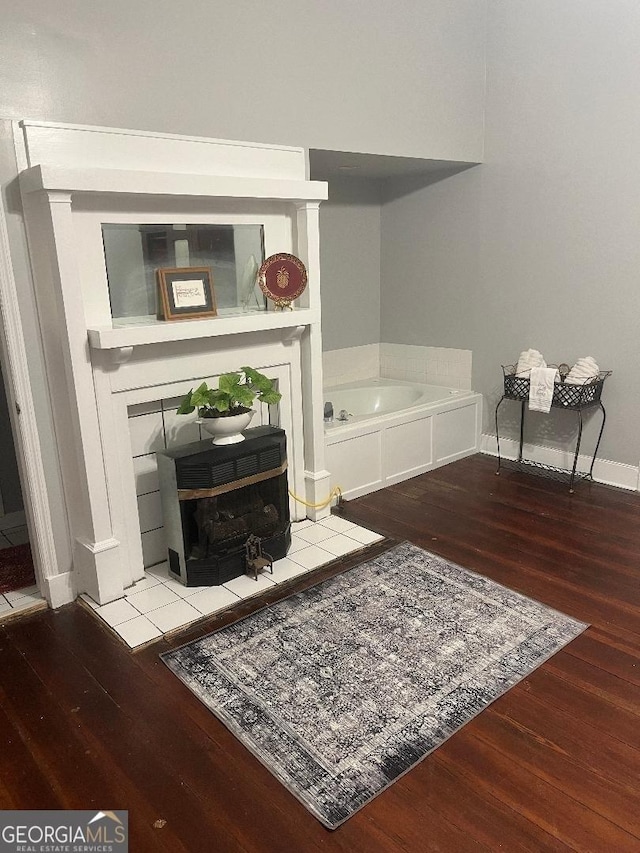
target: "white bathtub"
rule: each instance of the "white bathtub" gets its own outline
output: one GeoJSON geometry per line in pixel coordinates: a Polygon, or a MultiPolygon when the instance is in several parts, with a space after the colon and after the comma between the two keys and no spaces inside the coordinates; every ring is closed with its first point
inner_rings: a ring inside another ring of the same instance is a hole
{"type": "Polygon", "coordinates": [[[420,474],[479,451],[482,416],[482,396],[476,392],[383,379],[363,381],[325,389],[324,400],[333,404],[334,420],[325,424],[327,467],[332,476],[332,484],[341,486],[345,498],[354,498],[420,474]],[[337,419],[342,410],[347,414],[347,421],[337,419]]]}
{"type": "Polygon", "coordinates": [[[344,386],[337,386],[332,389],[325,389],[324,400],[332,403],[334,411],[334,420],[326,426],[330,428],[344,424],[337,418],[341,411],[347,412],[348,422],[385,414],[396,413],[422,405],[433,404],[449,400],[453,397],[468,396],[471,392],[428,385],[421,385],[391,380],[367,380],[344,386]]]}

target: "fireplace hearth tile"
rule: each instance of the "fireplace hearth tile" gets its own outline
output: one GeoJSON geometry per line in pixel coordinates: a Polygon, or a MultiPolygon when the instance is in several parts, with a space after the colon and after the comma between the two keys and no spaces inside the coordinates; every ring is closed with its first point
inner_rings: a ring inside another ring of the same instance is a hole
{"type": "Polygon", "coordinates": [[[362,527],[357,527],[353,530],[350,530],[347,535],[364,545],[373,543],[384,539],[384,536],[362,527]]]}
{"type": "Polygon", "coordinates": [[[335,535],[335,531],[319,524],[315,524],[296,533],[297,536],[310,544],[315,544],[319,543],[323,540],[335,535]]]}
{"type": "Polygon", "coordinates": [[[113,602],[97,607],[95,612],[108,624],[113,627],[139,616],[139,611],[135,608],[125,599],[120,599],[113,602]]]}
{"type": "Polygon", "coordinates": [[[288,551],[288,555],[289,554],[302,549],[308,547],[310,543],[299,536],[295,533],[293,533],[291,539],[291,545],[288,551]]]}
{"type": "Polygon", "coordinates": [[[190,605],[187,601],[179,599],[178,601],[172,603],[154,610],[147,612],[146,617],[164,633],[174,630],[198,619],[201,618],[201,613],[194,607],[190,605]]]}
{"type": "Polygon", "coordinates": [[[334,555],[327,551],[315,545],[312,545],[294,553],[288,558],[309,570],[316,568],[334,559],[334,555]]]}
{"type": "Polygon", "coordinates": [[[188,596],[187,602],[195,608],[203,615],[208,615],[231,606],[241,600],[240,598],[229,590],[221,586],[205,588],[188,596]]]}
{"type": "Polygon", "coordinates": [[[346,535],[339,534],[322,541],[322,547],[337,557],[346,555],[363,547],[361,543],[346,535]]]}
{"type": "Polygon", "coordinates": [[[164,582],[168,581],[170,579],[169,575],[168,562],[162,562],[145,569],[145,576],[153,576],[164,582]]]}
{"type": "Polygon", "coordinates": [[[250,597],[272,587],[276,583],[271,579],[271,575],[263,573],[259,575],[257,581],[252,577],[245,575],[240,576],[229,581],[222,586],[232,592],[240,598],[245,598],[250,597]]]}
{"type": "Polygon", "coordinates": [[[124,590],[124,594],[127,598],[133,595],[155,586],[161,582],[160,578],[156,577],[152,575],[146,574],[144,578],[134,583],[134,585],[124,590]]]}
{"type": "Polygon", "coordinates": [[[128,601],[141,613],[145,613],[163,606],[179,601],[180,597],[176,595],[173,591],[169,589],[163,584],[159,584],[148,589],[132,595],[128,597],[128,601]]]}
{"type": "Polygon", "coordinates": [[[170,577],[162,579],[163,584],[181,598],[187,598],[198,592],[207,590],[212,588],[209,586],[196,586],[188,587],[176,580],[170,577]]]}
{"type": "Polygon", "coordinates": [[[338,533],[346,533],[350,530],[352,530],[358,526],[353,523],[339,516],[332,515],[326,518],[322,519],[317,523],[338,533]]]}
{"type": "Polygon", "coordinates": [[[313,526],[314,522],[310,519],[303,519],[302,521],[292,522],[292,532],[297,532],[306,528],[306,527],[313,526]]]}
{"type": "Polygon", "coordinates": [[[114,629],[131,648],[135,647],[162,636],[160,629],[151,622],[145,616],[139,615],[139,616],[121,624],[114,628],[114,629]]]}
{"type": "Polygon", "coordinates": [[[384,539],[381,535],[336,516],[332,516],[319,522],[304,521],[292,524],[292,546],[286,557],[274,562],[274,574],[262,573],[257,582],[251,577],[243,575],[221,586],[185,587],[169,575],[167,561],[160,562],[145,570],[145,578],[125,592],[126,597],[101,607],[86,595],[81,596],[130,647],[134,648],[217,612],[233,606],[241,599],[257,595],[275,585],[299,576],[372,543],[384,539]],[[319,536],[319,544],[310,543],[307,539],[319,536]]]}
{"type": "Polygon", "coordinates": [[[287,557],[286,557],[274,563],[274,570],[273,579],[276,583],[280,583],[306,573],[310,570],[287,557]]]}

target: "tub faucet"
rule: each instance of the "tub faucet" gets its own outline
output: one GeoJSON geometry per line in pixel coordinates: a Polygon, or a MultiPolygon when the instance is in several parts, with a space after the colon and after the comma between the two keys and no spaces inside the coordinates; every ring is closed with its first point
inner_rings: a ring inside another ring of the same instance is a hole
{"type": "Polygon", "coordinates": [[[334,418],[334,413],[333,404],[330,402],[325,402],[324,407],[324,422],[332,422],[334,418]]]}

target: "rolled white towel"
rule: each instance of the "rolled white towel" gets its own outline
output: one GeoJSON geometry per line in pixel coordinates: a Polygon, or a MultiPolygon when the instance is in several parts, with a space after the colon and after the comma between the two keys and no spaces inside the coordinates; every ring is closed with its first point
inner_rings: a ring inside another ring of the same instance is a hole
{"type": "Polygon", "coordinates": [[[541,353],[534,349],[529,349],[521,353],[519,357],[516,369],[516,374],[519,375],[528,376],[532,368],[546,367],[546,363],[541,353]]]}
{"type": "Polygon", "coordinates": [[[596,375],[598,371],[584,366],[575,366],[570,372],[571,378],[575,377],[580,378],[590,377],[596,375]]]}
{"type": "Polygon", "coordinates": [[[588,357],[579,358],[575,363],[574,367],[580,367],[590,369],[596,369],[599,367],[592,356],[586,356],[588,357]]]}
{"type": "Polygon", "coordinates": [[[596,362],[594,358],[590,356],[585,356],[587,357],[582,357],[577,359],[575,363],[575,364],[582,365],[592,365],[596,362]]]}
{"type": "Polygon", "coordinates": [[[566,376],[565,381],[566,384],[583,384],[597,377],[600,371],[598,366],[593,357],[589,356],[583,358],[579,358],[566,376]]]}

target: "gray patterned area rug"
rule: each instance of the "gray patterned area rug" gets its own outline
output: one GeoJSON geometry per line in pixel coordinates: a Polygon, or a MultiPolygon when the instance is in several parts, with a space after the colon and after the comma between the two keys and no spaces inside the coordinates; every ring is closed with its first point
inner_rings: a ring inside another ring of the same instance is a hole
{"type": "Polygon", "coordinates": [[[195,694],[326,827],[335,828],[429,754],[457,730],[580,633],[588,626],[405,542],[363,564],[272,605],[210,635],[162,655],[164,662],[195,694]]]}

